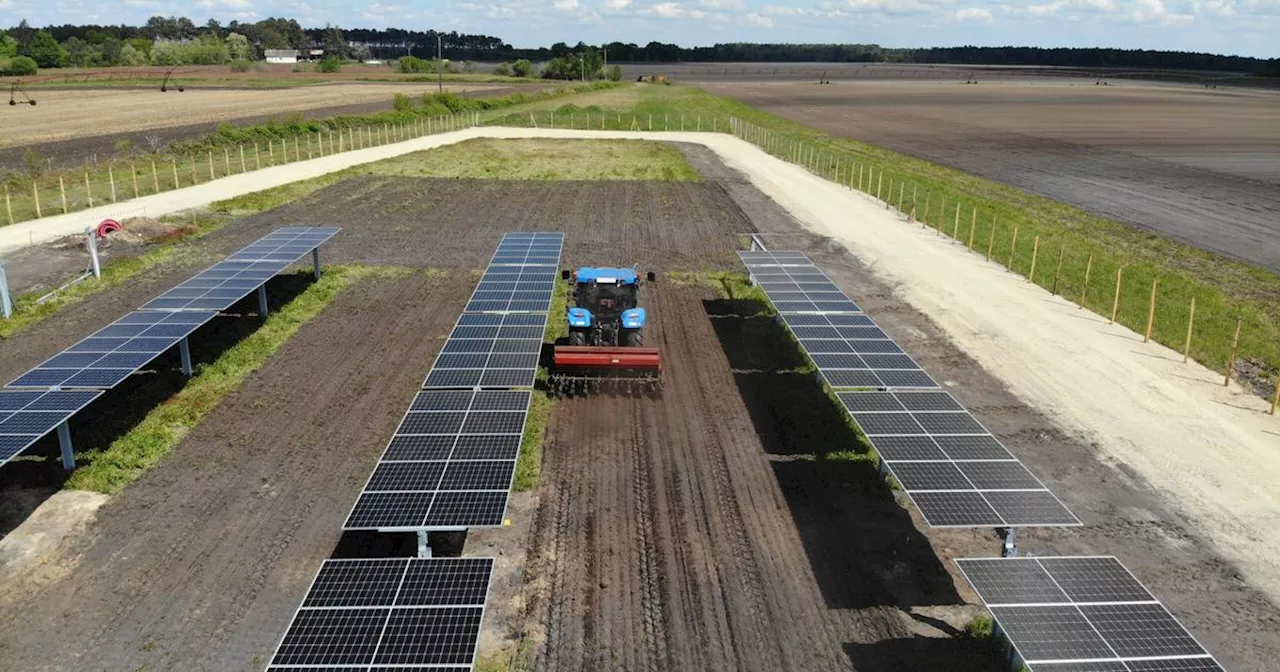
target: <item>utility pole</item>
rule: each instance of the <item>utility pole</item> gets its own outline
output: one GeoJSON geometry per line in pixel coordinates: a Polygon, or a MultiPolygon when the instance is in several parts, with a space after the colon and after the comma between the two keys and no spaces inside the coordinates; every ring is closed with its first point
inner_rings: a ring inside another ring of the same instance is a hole
{"type": "Polygon", "coordinates": [[[437,31],[437,61],[438,83],[438,92],[442,93],[443,89],[442,82],[442,71],[443,67],[441,37],[437,31]]]}

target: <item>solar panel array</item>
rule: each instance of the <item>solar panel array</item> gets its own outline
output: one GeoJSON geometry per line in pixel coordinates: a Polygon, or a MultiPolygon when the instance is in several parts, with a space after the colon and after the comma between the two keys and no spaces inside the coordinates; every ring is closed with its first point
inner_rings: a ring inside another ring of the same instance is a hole
{"type": "Polygon", "coordinates": [[[143,305],[140,310],[184,311],[188,310],[225,311],[270,279],[298,261],[303,256],[336,234],[340,228],[284,227],[253,243],[143,305]]]}
{"type": "Polygon", "coordinates": [[[8,383],[9,388],[81,388],[108,389],[114,387],[146,364],[174,346],[217,315],[207,310],[180,313],[132,312],[73,345],[8,383]]]}
{"type": "Polygon", "coordinates": [[[491,261],[423,384],[424,389],[532,387],[536,375],[548,313],[555,287],[563,241],[562,233],[522,232],[505,234],[491,261]]]}
{"type": "Polygon", "coordinates": [[[1073,557],[1043,557],[960,559],[956,561],[1024,662],[1034,672],[1096,671],[1137,672],[1166,671],[1219,671],[1224,670],[1162,604],[1113,556],[1077,556],[1073,557]]]}
{"type": "Polygon", "coordinates": [[[268,261],[273,260],[293,262],[322,245],[341,230],[337,227],[280,227],[264,237],[227,257],[227,261],[268,261]]]}
{"type": "Polygon", "coordinates": [[[1081,523],[1051,492],[986,429],[946,391],[895,391],[891,392],[840,392],[837,396],[928,523],[934,527],[972,527],[1069,526],[1081,523]]]}
{"type": "Polygon", "coordinates": [[[271,659],[267,671],[304,670],[356,670],[363,672],[402,670],[469,670],[472,666],[493,570],[493,558],[389,558],[385,559],[337,559],[325,561],[271,659]]]}
{"type": "MultiPolygon", "coordinates": [[[[118,385],[149,362],[181,342],[222,311],[337,233],[339,228],[282,227],[217,264],[66,349],[10,382],[5,388],[20,390],[93,390],[89,393],[71,392],[50,392],[31,407],[16,413],[11,409],[0,410],[0,464],[4,463],[67,420],[105,390],[118,385]],[[68,411],[43,407],[56,403],[75,407],[68,411]],[[74,402],[84,397],[84,404],[74,402]],[[58,421],[48,424],[57,415],[58,421]]],[[[4,392],[0,403],[15,405],[30,392],[14,393],[4,392]]],[[[68,441],[64,445],[64,460],[71,454],[68,441]]]]}
{"type": "Polygon", "coordinates": [[[0,390],[0,465],[6,463],[104,393],[100,390],[30,391],[0,390]]]}
{"type": "Polygon", "coordinates": [[[861,309],[800,251],[740,251],[739,256],[750,271],[757,284],[762,287],[779,313],[861,313],[861,309]]]}
{"type": "Polygon", "coordinates": [[[429,390],[419,392],[400,424],[345,522],[343,529],[404,530],[408,531],[500,526],[503,521],[531,396],[528,390],[429,390]]]}

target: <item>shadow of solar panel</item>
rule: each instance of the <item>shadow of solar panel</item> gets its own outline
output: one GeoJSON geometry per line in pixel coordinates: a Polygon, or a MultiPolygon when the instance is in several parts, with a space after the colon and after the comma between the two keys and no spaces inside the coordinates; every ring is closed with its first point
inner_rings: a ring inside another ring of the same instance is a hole
{"type": "Polygon", "coordinates": [[[1111,650],[1075,606],[996,606],[989,609],[1026,661],[1045,660],[1104,659],[1115,657],[1111,650]]]}

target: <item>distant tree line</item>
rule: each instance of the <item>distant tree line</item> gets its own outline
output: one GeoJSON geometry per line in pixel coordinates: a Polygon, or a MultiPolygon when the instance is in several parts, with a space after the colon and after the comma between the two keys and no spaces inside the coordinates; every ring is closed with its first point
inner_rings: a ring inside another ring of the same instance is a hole
{"type": "MultiPolygon", "coordinates": [[[[181,63],[237,61],[240,37],[246,44],[245,59],[261,58],[267,49],[324,49],[326,55],[344,59],[435,59],[438,47],[444,60],[510,62],[525,60],[544,63],[543,76],[572,79],[575,66],[580,79],[584,65],[600,77],[607,63],[748,62],[889,62],[943,64],[1055,66],[1219,71],[1277,75],[1276,60],[1186,52],[1092,48],[984,47],[972,46],[918,49],[891,49],[872,44],[776,44],[728,43],[689,48],[653,41],[643,45],[615,42],[600,46],[559,42],[548,47],[520,50],[495,37],[452,32],[376,29],[303,28],[295,19],[271,18],[249,23],[232,21],[224,26],[212,18],[201,27],[188,18],[153,16],[142,26],[114,25],[51,26],[37,30],[25,22],[0,34],[0,59],[6,59],[7,39],[16,44],[16,56],[27,56],[41,67],[121,65],[156,62],[154,45],[175,44],[185,47],[176,50],[181,63]]],[[[174,48],[162,47],[160,61],[173,61],[174,48]]]]}

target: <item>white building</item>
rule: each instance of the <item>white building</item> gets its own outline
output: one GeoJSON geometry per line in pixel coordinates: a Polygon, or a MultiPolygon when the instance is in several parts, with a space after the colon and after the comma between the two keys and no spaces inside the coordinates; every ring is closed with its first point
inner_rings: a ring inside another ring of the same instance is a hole
{"type": "Polygon", "coordinates": [[[289,49],[287,50],[269,49],[264,51],[265,58],[267,63],[293,64],[298,62],[298,51],[289,49]]]}

